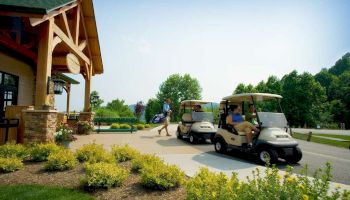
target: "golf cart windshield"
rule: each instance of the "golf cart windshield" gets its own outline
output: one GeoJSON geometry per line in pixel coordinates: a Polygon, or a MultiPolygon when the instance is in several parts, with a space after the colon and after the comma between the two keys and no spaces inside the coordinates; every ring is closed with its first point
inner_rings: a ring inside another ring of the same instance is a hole
{"type": "Polygon", "coordinates": [[[262,112],[257,112],[257,114],[260,120],[262,128],[263,127],[273,127],[284,128],[288,126],[287,123],[287,121],[285,115],[282,113],[263,112],[262,112]]]}
{"type": "Polygon", "coordinates": [[[212,112],[192,112],[192,121],[197,122],[205,121],[209,122],[213,122],[214,119],[213,114],[212,112]]]}

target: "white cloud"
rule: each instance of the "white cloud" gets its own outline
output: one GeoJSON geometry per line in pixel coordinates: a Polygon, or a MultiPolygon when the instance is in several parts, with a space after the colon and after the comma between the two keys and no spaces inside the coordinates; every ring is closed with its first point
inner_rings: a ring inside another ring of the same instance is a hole
{"type": "Polygon", "coordinates": [[[136,39],[132,37],[123,35],[122,34],[121,39],[124,41],[128,42],[132,48],[132,49],[137,51],[138,52],[142,54],[150,54],[151,52],[151,46],[150,42],[144,39],[136,39]]]}

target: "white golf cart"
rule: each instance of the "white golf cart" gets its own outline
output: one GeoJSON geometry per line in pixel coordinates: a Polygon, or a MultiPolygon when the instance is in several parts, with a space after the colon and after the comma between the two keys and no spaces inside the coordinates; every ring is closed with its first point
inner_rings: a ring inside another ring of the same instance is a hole
{"type": "Polygon", "coordinates": [[[181,102],[180,109],[183,109],[183,114],[181,120],[178,125],[176,133],[178,139],[181,139],[185,137],[189,139],[190,143],[194,144],[200,140],[205,141],[209,139],[212,141],[215,134],[216,130],[213,123],[214,119],[213,114],[213,106],[212,102],[200,100],[186,100],[181,102]],[[203,108],[207,110],[212,109],[208,112],[204,112],[203,108]],[[196,106],[199,110],[193,110],[196,106]]]}
{"type": "Polygon", "coordinates": [[[282,96],[274,94],[262,93],[246,93],[242,94],[237,94],[229,96],[223,98],[220,104],[220,120],[218,129],[216,134],[214,137],[214,145],[216,152],[224,153],[229,149],[238,150],[247,153],[251,153],[256,155],[261,163],[265,164],[268,162],[272,164],[277,162],[278,158],[282,158],[289,163],[296,163],[300,161],[302,157],[302,152],[298,146],[298,142],[295,140],[287,133],[288,129],[288,124],[280,105],[280,100],[282,96]],[[253,134],[253,144],[251,148],[247,144],[246,134],[243,132],[238,132],[233,126],[226,124],[226,119],[228,115],[231,115],[230,110],[230,105],[236,105],[241,106],[243,118],[249,104],[253,104],[258,112],[255,111],[256,121],[256,125],[260,132],[253,134]]]}

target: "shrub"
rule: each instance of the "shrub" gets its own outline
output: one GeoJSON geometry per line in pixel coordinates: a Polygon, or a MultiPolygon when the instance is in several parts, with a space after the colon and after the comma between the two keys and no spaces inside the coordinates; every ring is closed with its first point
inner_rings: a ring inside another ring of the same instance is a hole
{"type": "Polygon", "coordinates": [[[21,160],[23,160],[30,156],[27,148],[20,144],[11,143],[7,143],[7,144],[0,146],[0,157],[11,158],[11,157],[15,157],[21,160]]]}
{"type": "Polygon", "coordinates": [[[131,129],[131,126],[128,124],[120,124],[120,128],[123,129],[131,129]]]}
{"type": "Polygon", "coordinates": [[[12,172],[22,168],[23,166],[23,164],[20,159],[15,157],[9,158],[1,158],[0,156],[0,171],[5,172],[12,172]]]}
{"type": "Polygon", "coordinates": [[[120,129],[120,125],[116,123],[113,123],[110,128],[113,129],[120,129]]]}
{"type": "Polygon", "coordinates": [[[132,159],[132,164],[131,169],[136,172],[138,172],[142,169],[143,169],[145,165],[150,164],[156,164],[160,165],[164,164],[162,160],[158,157],[154,155],[146,154],[145,155],[141,155],[137,157],[133,160],[132,159]]]}
{"type": "Polygon", "coordinates": [[[100,145],[93,143],[84,145],[79,149],[76,152],[77,159],[82,162],[96,163],[101,162],[114,163],[115,161],[114,157],[109,153],[104,150],[103,145],[100,145]]]}
{"type": "Polygon", "coordinates": [[[135,158],[140,155],[139,151],[135,150],[137,149],[132,148],[127,145],[123,146],[114,145],[110,147],[112,148],[112,154],[116,159],[118,162],[122,162],[134,159],[135,158]]]}
{"type": "Polygon", "coordinates": [[[145,124],[144,126],[145,128],[149,128],[152,127],[148,124],[145,124]]]}
{"type": "Polygon", "coordinates": [[[146,127],[142,124],[137,124],[136,127],[138,130],[142,130],[146,127]]]}
{"type": "Polygon", "coordinates": [[[87,164],[85,168],[86,170],[86,175],[84,179],[82,179],[81,184],[84,186],[96,188],[109,188],[115,186],[120,186],[128,176],[129,174],[130,173],[126,170],[113,164],[105,163],[97,163],[93,164],[87,164]]]}
{"type": "Polygon", "coordinates": [[[145,165],[141,171],[140,177],[141,179],[141,183],[144,187],[152,189],[162,190],[166,190],[172,188],[177,187],[183,183],[185,174],[178,167],[174,165],[169,165],[153,163],[154,164],[149,164],[145,165]]]}
{"type": "Polygon", "coordinates": [[[54,143],[49,143],[45,144],[37,144],[32,147],[30,151],[31,160],[34,161],[46,161],[49,155],[52,153],[58,152],[58,151],[63,148],[58,146],[54,143]]]}
{"type": "Polygon", "coordinates": [[[45,165],[45,169],[49,171],[62,171],[74,168],[77,164],[78,163],[76,158],[73,153],[69,150],[68,149],[64,149],[57,152],[53,153],[49,155],[47,163],[45,165]]]}
{"type": "Polygon", "coordinates": [[[339,191],[340,187],[336,187],[335,191],[329,193],[330,170],[330,166],[328,163],[325,169],[316,171],[312,180],[307,177],[307,166],[304,173],[300,175],[292,175],[292,167],[288,167],[287,171],[283,177],[279,174],[279,170],[275,167],[271,168],[266,168],[264,175],[260,172],[258,168],[253,171],[252,178],[247,178],[246,182],[239,181],[236,173],[233,173],[229,180],[223,173],[219,174],[207,171],[209,169],[204,168],[189,181],[186,186],[187,194],[187,199],[205,199],[209,200],[220,199],[256,199],[256,194],[259,194],[259,199],[263,200],[278,199],[349,199],[350,195],[350,192],[344,190],[342,193],[339,191]]]}
{"type": "MultiPolygon", "coordinates": [[[[215,199],[222,195],[223,190],[227,184],[228,180],[226,176],[222,173],[217,174],[209,171],[208,168],[201,168],[199,172],[191,179],[188,182],[186,186],[187,192],[187,199],[215,199]]],[[[237,187],[233,189],[236,191],[237,187]]],[[[233,179],[231,180],[235,180],[237,179],[233,179]]]]}

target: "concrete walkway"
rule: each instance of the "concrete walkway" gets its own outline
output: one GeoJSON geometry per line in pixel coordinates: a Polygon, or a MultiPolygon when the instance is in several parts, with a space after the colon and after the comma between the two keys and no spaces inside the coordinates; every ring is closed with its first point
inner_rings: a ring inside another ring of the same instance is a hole
{"type": "MultiPolygon", "coordinates": [[[[108,150],[110,150],[110,145],[116,144],[121,145],[128,144],[143,153],[155,154],[162,158],[165,162],[177,165],[190,177],[195,175],[201,167],[207,167],[212,171],[225,173],[227,176],[231,176],[232,172],[236,172],[238,174],[238,178],[245,181],[247,176],[251,176],[253,170],[259,168],[261,172],[267,169],[263,166],[258,165],[254,162],[249,161],[249,159],[243,159],[243,160],[233,156],[219,154],[214,151],[213,145],[207,144],[202,144],[192,145],[183,140],[178,140],[175,135],[175,131],[178,125],[170,125],[169,129],[172,136],[166,136],[164,131],[160,137],[157,133],[158,128],[142,131],[138,131],[135,133],[118,133],[98,134],[94,134],[86,136],[77,136],[78,140],[71,143],[70,148],[74,150],[82,146],[82,145],[94,142],[98,144],[102,144],[108,150]]],[[[350,190],[350,185],[339,184],[344,189],[350,190]]],[[[331,183],[332,187],[336,187],[334,183],[331,183]]],[[[285,172],[281,171],[281,175],[285,172]]]]}

